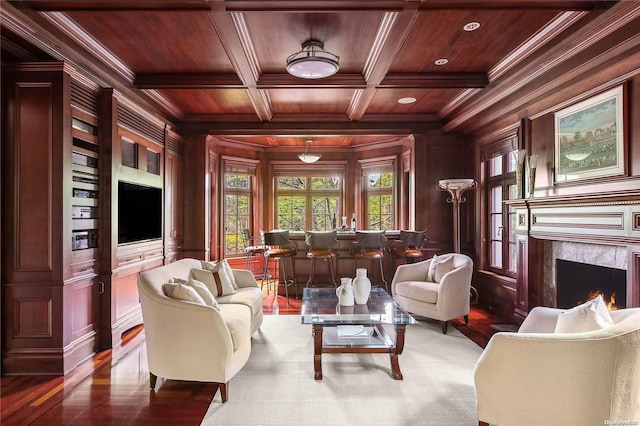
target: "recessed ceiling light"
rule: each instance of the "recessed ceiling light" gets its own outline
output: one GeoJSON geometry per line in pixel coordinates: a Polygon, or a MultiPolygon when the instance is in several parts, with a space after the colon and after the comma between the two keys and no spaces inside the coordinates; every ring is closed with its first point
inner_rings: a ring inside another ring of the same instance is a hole
{"type": "Polygon", "coordinates": [[[435,65],[441,66],[447,64],[449,62],[448,59],[444,58],[442,58],[435,61],[435,65]]]}
{"type": "Polygon", "coordinates": [[[416,98],[412,97],[405,97],[398,100],[398,103],[403,104],[410,104],[416,102],[416,98]]]}
{"type": "Polygon", "coordinates": [[[480,23],[476,22],[470,22],[465,25],[464,25],[463,29],[466,31],[472,31],[476,30],[480,27],[480,23]]]}

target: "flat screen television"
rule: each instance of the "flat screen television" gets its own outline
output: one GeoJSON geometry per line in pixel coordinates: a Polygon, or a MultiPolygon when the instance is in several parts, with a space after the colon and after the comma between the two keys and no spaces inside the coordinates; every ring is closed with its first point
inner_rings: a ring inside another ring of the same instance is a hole
{"type": "Polygon", "coordinates": [[[118,181],[118,244],[124,244],[162,238],[162,189],[151,187],[118,181]]]}

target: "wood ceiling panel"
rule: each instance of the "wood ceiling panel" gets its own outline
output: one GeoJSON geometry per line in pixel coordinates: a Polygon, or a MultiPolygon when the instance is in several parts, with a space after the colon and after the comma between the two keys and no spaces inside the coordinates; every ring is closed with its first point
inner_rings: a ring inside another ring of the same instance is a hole
{"type": "Polygon", "coordinates": [[[452,99],[460,93],[460,89],[378,89],[369,106],[367,113],[370,114],[435,114],[452,99]],[[402,104],[398,103],[399,98],[412,97],[416,98],[416,102],[411,104],[402,104]]]}
{"type": "Polygon", "coordinates": [[[421,13],[406,42],[391,67],[390,72],[472,72],[487,71],[556,16],[557,12],[512,11],[460,10],[458,11],[426,11],[421,13]],[[479,22],[481,26],[476,31],[468,32],[463,30],[463,26],[470,22],[479,22]],[[438,66],[433,63],[440,58],[447,58],[450,62],[443,66],[438,66]]]}
{"type": "Polygon", "coordinates": [[[120,11],[86,12],[69,12],[68,16],[107,49],[114,54],[131,69],[135,72],[196,72],[213,71],[223,73],[233,72],[233,68],[210,20],[208,13],[204,11],[120,11]]]}
{"type": "Polygon", "coordinates": [[[263,73],[285,72],[286,57],[301,50],[302,43],[307,39],[314,38],[323,42],[326,50],[340,57],[340,73],[362,73],[364,64],[376,34],[377,29],[383,16],[381,12],[306,13],[286,13],[263,12],[259,13],[247,13],[245,17],[247,22],[261,68],[263,73]]]}
{"type": "Polygon", "coordinates": [[[305,114],[345,114],[354,92],[354,90],[344,89],[277,89],[269,90],[269,96],[272,102],[274,114],[292,114],[296,113],[305,114]]]}
{"type": "Polygon", "coordinates": [[[221,89],[199,90],[167,89],[157,91],[175,104],[186,114],[250,114],[255,115],[255,111],[245,90],[241,89],[221,89]]]}

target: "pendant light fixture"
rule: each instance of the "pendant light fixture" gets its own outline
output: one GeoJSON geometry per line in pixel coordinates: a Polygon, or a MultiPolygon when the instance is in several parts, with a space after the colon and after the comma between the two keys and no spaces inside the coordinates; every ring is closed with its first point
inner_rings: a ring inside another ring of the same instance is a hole
{"type": "Polygon", "coordinates": [[[313,163],[317,162],[321,157],[322,156],[318,154],[314,154],[309,152],[309,148],[311,144],[313,141],[312,139],[308,139],[305,141],[306,145],[304,153],[299,154],[298,157],[302,162],[310,164],[313,163]]]}
{"type": "Polygon", "coordinates": [[[323,42],[313,39],[309,39],[302,44],[302,50],[291,55],[286,60],[286,69],[288,73],[298,78],[313,79],[325,78],[335,74],[339,69],[339,57],[325,50],[323,42]]]}

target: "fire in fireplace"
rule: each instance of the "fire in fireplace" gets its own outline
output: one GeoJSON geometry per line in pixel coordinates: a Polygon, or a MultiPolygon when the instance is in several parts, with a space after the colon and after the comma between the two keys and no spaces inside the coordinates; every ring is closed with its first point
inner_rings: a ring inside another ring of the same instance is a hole
{"type": "Polygon", "coordinates": [[[626,307],[626,270],[569,261],[556,258],[557,308],[571,308],[595,297],[600,293],[611,310],[626,307]]]}

